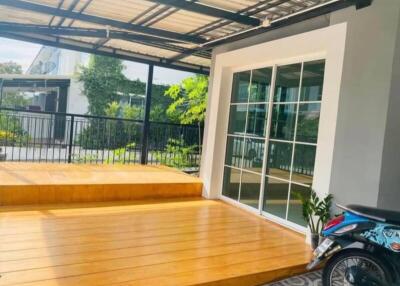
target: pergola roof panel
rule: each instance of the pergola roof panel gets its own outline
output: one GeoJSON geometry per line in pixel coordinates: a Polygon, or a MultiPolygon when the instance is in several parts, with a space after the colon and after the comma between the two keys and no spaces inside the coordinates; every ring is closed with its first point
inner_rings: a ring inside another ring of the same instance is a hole
{"type": "Polygon", "coordinates": [[[179,54],[178,52],[175,52],[164,49],[153,47],[139,43],[129,42],[122,40],[113,39],[113,40],[108,41],[104,46],[112,48],[116,48],[124,50],[134,50],[140,53],[141,54],[160,57],[161,58],[166,58],[173,57],[179,54]]]}
{"type": "Polygon", "coordinates": [[[37,24],[41,25],[42,24],[46,24],[50,21],[51,17],[51,16],[39,14],[40,13],[34,13],[26,11],[19,11],[19,13],[15,13],[15,10],[5,7],[0,7],[0,17],[1,21],[13,23],[28,24],[37,24]]]}
{"type": "Polygon", "coordinates": [[[182,62],[189,63],[194,63],[198,65],[205,66],[210,66],[211,64],[211,59],[202,58],[193,56],[189,56],[189,57],[182,59],[182,62]]]}
{"type": "Polygon", "coordinates": [[[113,1],[107,0],[95,0],[85,9],[84,13],[92,15],[95,15],[125,22],[129,22],[136,17],[154,5],[155,4],[148,1],[136,0],[117,0],[113,1]]]}
{"type": "Polygon", "coordinates": [[[253,0],[232,0],[228,1],[224,0],[200,0],[199,2],[204,4],[206,5],[220,7],[223,9],[237,12],[250,6],[256,4],[261,1],[253,0]]]}
{"type": "Polygon", "coordinates": [[[323,11],[326,13],[352,5],[360,0],[243,0],[79,0],[0,0],[0,36],[29,41],[59,47],[112,56],[196,72],[207,73],[210,65],[210,49],[219,44],[253,35],[254,29],[258,33],[266,31],[270,28],[260,26],[267,17],[271,22],[282,20],[289,23],[295,22],[292,16],[287,22],[286,18],[296,12],[300,22],[305,19],[299,14],[312,8],[323,10],[321,5],[325,3],[330,8],[323,11]]]}
{"type": "Polygon", "coordinates": [[[191,12],[183,11],[179,10],[162,19],[155,23],[154,23],[153,27],[157,27],[157,28],[175,31],[181,33],[189,33],[193,30],[208,24],[209,23],[218,19],[218,18],[201,15],[191,12]]]}

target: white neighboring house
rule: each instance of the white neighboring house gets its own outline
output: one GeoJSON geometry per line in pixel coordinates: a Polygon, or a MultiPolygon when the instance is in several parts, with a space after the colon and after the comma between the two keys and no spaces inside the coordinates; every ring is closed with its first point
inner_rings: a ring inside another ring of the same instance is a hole
{"type": "Polygon", "coordinates": [[[89,55],[84,53],[51,47],[43,46],[26,72],[28,74],[57,76],[55,75],[67,77],[70,79],[70,85],[68,91],[66,113],[86,114],[88,110],[88,102],[87,98],[83,93],[83,84],[78,81],[76,77],[76,73],[81,65],[88,65],[89,55]]]}

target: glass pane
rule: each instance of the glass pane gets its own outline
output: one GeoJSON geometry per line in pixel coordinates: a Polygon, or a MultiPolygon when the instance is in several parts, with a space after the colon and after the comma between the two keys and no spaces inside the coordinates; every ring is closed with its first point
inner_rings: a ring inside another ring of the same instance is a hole
{"type": "Polygon", "coordinates": [[[234,73],[233,78],[233,82],[232,93],[231,102],[235,103],[242,102],[248,102],[248,95],[249,91],[250,79],[251,71],[244,71],[246,72],[234,73]]]}
{"type": "Polygon", "coordinates": [[[299,90],[301,69],[301,64],[293,64],[291,65],[281,66],[277,68],[276,82],[275,87],[274,102],[297,102],[299,90]]]}
{"type": "Polygon", "coordinates": [[[303,71],[302,84],[301,94],[300,101],[320,101],[322,98],[322,94],[324,75],[325,64],[325,60],[316,61],[304,63],[303,71]]]}
{"type": "Polygon", "coordinates": [[[266,125],[268,109],[268,105],[266,104],[250,104],[249,106],[246,133],[250,136],[258,137],[257,136],[263,137],[265,136],[265,132],[264,132],[266,125]]]}
{"type": "Polygon", "coordinates": [[[288,220],[295,223],[299,225],[306,226],[306,222],[303,218],[302,213],[302,208],[301,197],[309,197],[310,195],[310,188],[294,184],[291,185],[290,197],[288,213],[288,220]]]}
{"type": "Polygon", "coordinates": [[[312,184],[314,168],[316,151],[316,146],[305,145],[301,144],[296,144],[295,146],[294,161],[293,166],[292,181],[308,185],[312,184]]]}
{"type": "Polygon", "coordinates": [[[234,166],[240,168],[242,164],[242,158],[244,143],[244,139],[240,137],[227,136],[227,140],[226,155],[225,160],[225,164],[227,165],[234,166]]]}
{"type": "Polygon", "coordinates": [[[269,145],[266,174],[276,177],[289,180],[290,176],[290,172],[293,143],[275,142],[270,141],[269,145]]]}
{"type": "Polygon", "coordinates": [[[238,105],[231,105],[230,109],[229,122],[228,133],[231,134],[243,134],[245,130],[246,119],[247,109],[247,104],[240,104],[238,105]]]}
{"type": "Polygon", "coordinates": [[[269,93],[271,81],[272,73],[272,68],[262,68],[264,69],[253,70],[252,73],[252,81],[250,91],[250,102],[267,102],[269,99],[269,93]]]}
{"type": "Polygon", "coordinates": [[[255,172],[261,173],[262,171],[263,160],[264,154],[264,146],[265,142],[264,139],[251,139],[247,138],[245,142],[244,156],[243,163],[243,168],[255,172]]]}
{"type": "Polygon", "coordinates": [[[320,103],[314,103],[312,104],[299,104],[299,110],[298,121],[297,126],[296,141],[303,142],[317,143],[318,130],[320,114],[320,103]]]}
{"type": "Polygon", "coordinates": [[[294,133],[297,108],[297,104],[274,104],[272,114],[271,128],[270,133],[270,137],[273,139],[287,140],[292,141],[294,138],[294,133]]]}
{"type": "Polygon", "coordinates": [[[238,200],[239,193],[240,179],[240,171],[238,170],[227,167],[225,167],[224,172],[223,188],[222,193],[225,196],[230,198],[234,200],[238,200]]]}
{"type": "Polygon", "coordinates": [[[261,175],[254,174],[243,171],[242,174],[241,182],[240,195],[240,202],[252,207],[258,209],[260,191],[261,179],[261,175]]]}
{"type": "Polygon", "coordinates": [[[286,217],[287,202],[288,196],[289,183],[272,178],[266,177],[265,187],[264,194],[264,201],[263,210],[267,212],[277,216],[285,219],[286,217]]]}

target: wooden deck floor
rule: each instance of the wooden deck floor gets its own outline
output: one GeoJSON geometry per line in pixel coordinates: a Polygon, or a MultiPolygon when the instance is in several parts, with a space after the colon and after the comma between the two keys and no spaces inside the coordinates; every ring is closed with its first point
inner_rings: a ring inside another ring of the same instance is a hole
{"type": "Polygon", "coordinates": [[[125,165],[100,165],[37,163],[7,162],[0,162],[0,205],[14,205],[60,203],[83,202],[96,202],[107,201],[152,199],[201,196],[202,182],[197,178],[167,167],[157,166],[125,165]]]}
{"type": "Polygon", "coordinates": [[[303,242],[305,237],[219,201],[206,200],[196,198],[155,201],[78,204],[66,205],[15,207],[0,207],[0,285],[60,286],[67,285],[135,285],[156,286],[169,285],[173,286],[186,285],[237,285],[244,286],[257,285],[304,271],[305,265],[311,257],[310,248],[303,242]]]}

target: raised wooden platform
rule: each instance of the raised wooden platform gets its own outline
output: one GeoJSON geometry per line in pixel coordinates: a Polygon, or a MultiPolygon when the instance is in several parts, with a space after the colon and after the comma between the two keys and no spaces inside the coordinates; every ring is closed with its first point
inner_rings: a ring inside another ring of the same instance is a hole
{"type": "Polygon", "coordinates": [[[180,286],[190,285],[249,286],[256,285],[303,272],[306,264],[311,257],[311,251],[304,241],[305,237],[219,201],[196,199],[165,200],[130,203],[104,203],[71,204],[51,206],[46,205],[23,207],[0,207],[0,285],[52,286],[77,285],[82,286],[109,285],[180,286]]]}
{"type": "Polygon", "coordinates": [[[64,164],[25,163],[15,162],[0,163],[0,205],[17,205],[51,203],[92,202],[110,201],[170,198],[201,196],[202,184],[198,178],[188,175],[170,168],[158,166],[124,165],[98,165],[64,164]]]}

